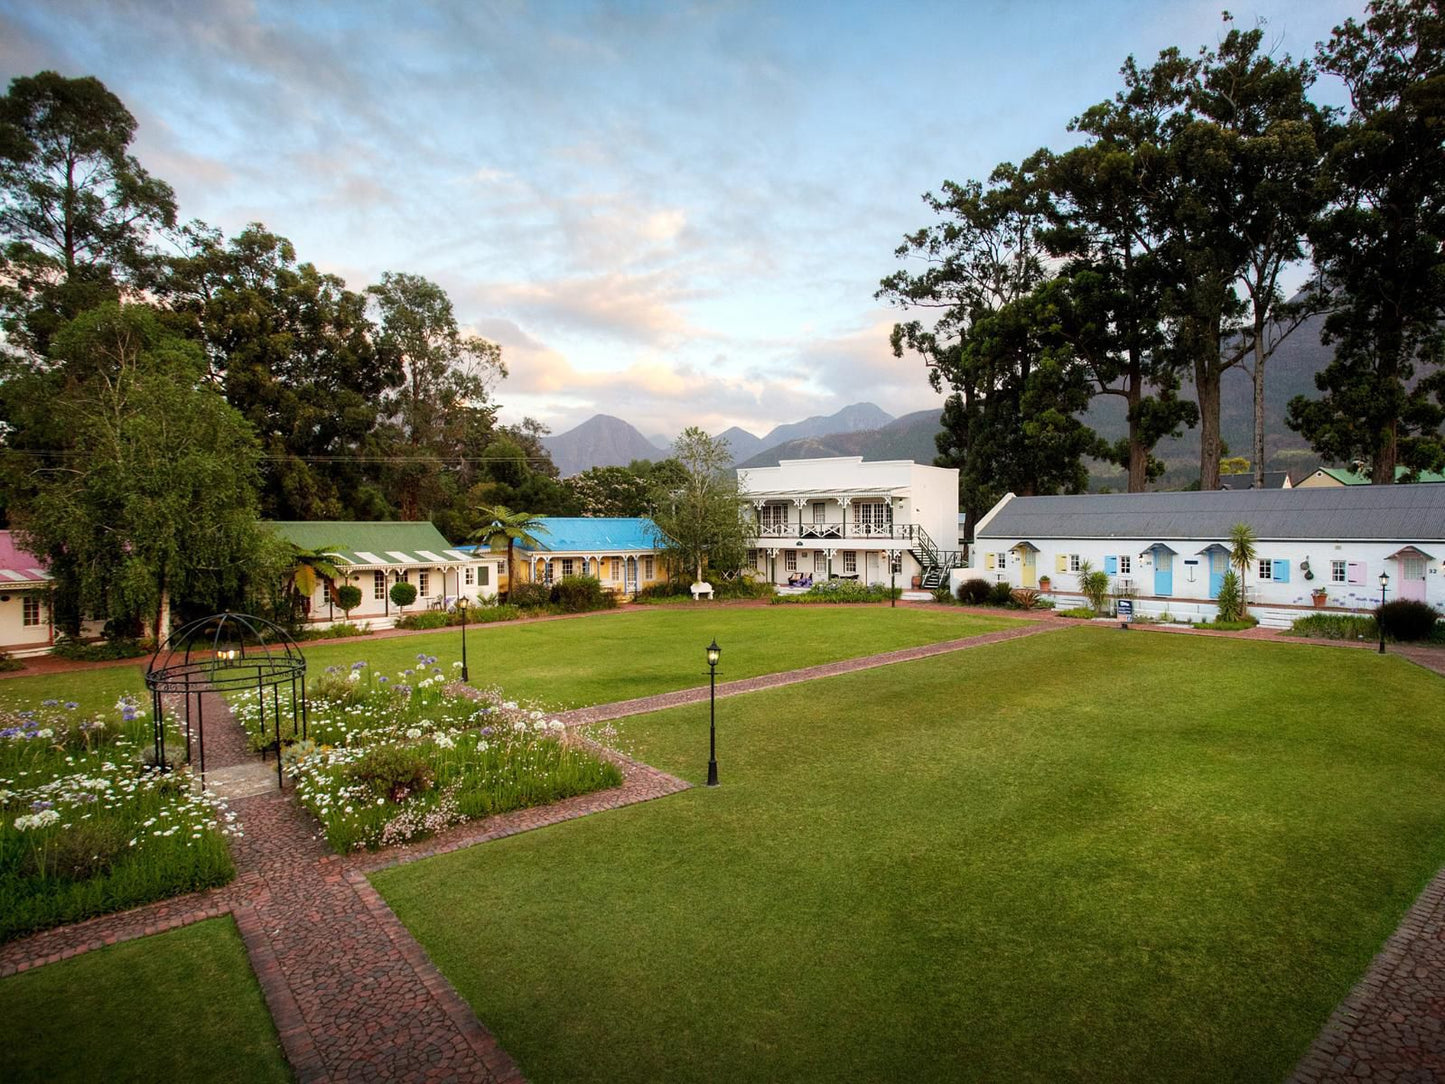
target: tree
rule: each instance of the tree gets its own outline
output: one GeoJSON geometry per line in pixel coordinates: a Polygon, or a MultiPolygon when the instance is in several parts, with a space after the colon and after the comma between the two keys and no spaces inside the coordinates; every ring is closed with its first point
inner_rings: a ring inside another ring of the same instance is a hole
{"type": "Polygon", "coordinates": [[[311,548],[302,547],[292,543],[291,562],[288,584],[293,601],[311,599],[319,582],[326,581],[330,586],[334,598],[335,594],[335,582],[343,576],[332,557],[338,546],[328,545],[311,548]]]}
{"type": "Polygon", "coordinates": [[[362,593],[359,587],[349,583],[336,587],[335,596],[337,605],[342,608],[347,620],[349,621],[351,611],[362,603],[362,593]]]}
{"type": "Polygon", "coordinates": [[[403,610],[417,598],[417,590],[416,586],[406,581],[398,581],[392,585],[389,594],[391,602],[403,610]]]}
{"type": "Polygon", "coordinates": [[[50,335],[65,321],[103,300],[116,298],[121,284],[144,285],[153,262],[150,232],[175,224],[175,202],[171,187],[149,175],[127,151],[136,131],[136,119],[100,81],[92,77],[68,79],[51,70],[13,80],[0,105],[0,237],[5,242],[0,264],[0,323],[9,341],[39,355],[46,352],[50,335]]]}
{"type": "Polygon", "coordinates": [[[506,375],[499,345],[460,332],[449,297],[440,287],[419,275],[387,272],[379,284],[367,288],[379,316],[378,350],[401,371],[402,380],[383,408],[388,418],[388,466],[385,476],[402,519],[414,520],[447,495],[443,461],[461,455],[471,416],[478,411],[491,412],[487,402],[489,383],[506,375]]]}
{"type": "Polygon", "coordinates": [[[731,469],[732,458],[725,439],[713,438],[696,426],[685,429],[673,443],[673,455],[681,467],[681,478],[663,477],[652,497],[657,542],[666,564],[676,572],[688,571],[701,583],[705,569],[725,575],[741,570],[752,542],[752,531],[743,514],[747,502],[739,492],[736,474],[731,469]]]}
{"type": "Polygon", "coordinates": [[[514,554],[515,546],[519,543],[525,547],[534,548],[541,545],[536,535],[549,533],[540,515],[512,510],[502,505],[477,509],[483,523],[471,534],[471,541],[488,547],[495,552],[505,546],[509,594],[515,582],[514,554]]]}
{"type": "Polygon", "coordinates": [[[87,374],[51,406],[73,437],[72,449],[57,467],[44,467],[35,495],[16,510],[23,539],[37,552],[59,557],[52,567],[75,582],[76,595],[86,612],[116,621],[146,619],[159,643],[168,636],[172,598],[208,605],[239,594],[261,540],[256,514],[257,446],[247,423],[215,392],[201,385],[204,362],[196,345],[166,330],[154,309],[109,303],[66,324],[55,336],[52,349],[58,363],[87,374]]]}
{"type": "Polygon", "coordinates": [[[1243,587],[1246,580],[1246,574],[1257,559],[1256,536],[1252,528],[1245,523],[1237,523],[1231,527],[1229,538],[1229,563],[1237,571],[1240,588],[1239,611],[1242,616],[1247,610],[1243,587]]]}
{"type": "Polygon", "coordinates": [[[1365,461],[1374,484],[1392,484],[1399,464],[1413,471],[1445,467],[1445,368],[1445,143],[1445,16],[1434,0],[1375,0],[1362,23],[1347,19],[1318,50],[1318,67],[1342,80],[1350,95],[1350,110],[1326,158],[1326,177],[1331,203],[1309,234],[1330,309],[1323,338],[1335,347],[1334,360],[1315,378],[1321,399],[1294,398],[1288,406],[1288,422],[1320,455],[1333,462],[1365,461]]]}

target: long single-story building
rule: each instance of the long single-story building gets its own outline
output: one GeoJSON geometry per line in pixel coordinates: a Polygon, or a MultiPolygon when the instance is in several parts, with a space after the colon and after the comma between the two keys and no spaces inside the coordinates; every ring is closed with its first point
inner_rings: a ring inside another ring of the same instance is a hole
{"type": "Polygon", "coordinates": [[[955,574],[954,582],[977,575],[1021,587],[1039,587],[1046,576],[1052,593],[1077,594],[1081,561],[1109,574],[1114,590],[1136,594],[1140,613],[1210,616],[1229,562],[1228,538],[1234,524],[1248,524],[1257,538],[1257,558],[1242,579],[1247,598],[1262,623],[1287,625],[1299,609],[1369,610],[1382,598],[1418,598],[1445,612],[1445,485],[1392,485],[1027,497],[1005,496],[977,525],[969,569],[955,574]]]}
{"type": "Polygon", "coordinates": [[[48,650],[56,639],[50,600],[51,576],[44,568],[39,558],[19,546],[11,531],[3,529],[0,533],[0,651],[21,655],[41,653],[48,650]]]}
{"type": "MultiPolygon", "coordinates": [[[[514,556],[519,582],[549,583],[570,576],[592,576],[613,593],[631,598],[639,590],[667,578],[662,568],[657,528],[647,517],[573,517],[549,516],[538,518],[527,530],[537,541],[537,546],[516,546],[514,556]]],[[[478,551],[500,561],[505,572],[506,551],[478,551]]],[[[477,552],[478,547],[462,546],[461,552],[477,552]]]]}
{"type": "MultiPolygon", "coordinates": [[[[350,612],[349,620],[373,627],[388,627],[399,614],[390,599],[390,589],[396,582],[411,582],[417,589],[417,600],[405,609],[409,612],[452,605],[458,597],[495,597],[506,555],[453,547],[431,522],[271,521],[268,525],[282,538],[305,550],[324,550],[344,576],[344,582],[361,588],[362,602],[350,612]]],[[[338,623],[349,618],[335,603],[333,584],[322,582],[306,602],[307,621],[316,624],[338,623]]]]}

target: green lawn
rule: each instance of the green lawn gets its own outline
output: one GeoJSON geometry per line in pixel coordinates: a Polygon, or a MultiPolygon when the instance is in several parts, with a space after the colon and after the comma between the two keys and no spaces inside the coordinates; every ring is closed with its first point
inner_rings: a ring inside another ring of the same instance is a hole
{"type": "MultiPolygon", "coordinates": [[[[719,679],[735,679],[987,632],[1016,623],[1005,617],[983,617],[959,611],[837,605],[752,608],[710,607],[691,609],[644,607],[559,621],[468,626],[468,668],[473,686],[500,685],[509,696],[540,702],[557,709],[607,702],[706,684],[708,673],[703,650],[715,636],[723,650],[719,679]]],[[[419,651],[436,655],[444,666],[460,659],[460,630],[452,629],[431,634],[339,644],[316,643],[304,645],[310,669],[365,659],[378,671],[389,675],[414,664],[419,651]]]]}
{"type": "Polygon", "coordinates": [[[6,1020],[6,1039],[0,1043],[0,1080],[12,1082],[109,1082],[195,1081],[244,1083],[292,1080],[273,1025],[232,918],[224,917],[103,949],[0,980],[0,1017],[6,1020]]]}
{"type": "MultiPolygon", "coordinates": [[[[1282,1080],[1445,856],[1445,682],[1396,658],[1346,650],[1140,634],[1085,627],[934,659],[718,702],[721,788],[701,789],[377,873],[376,885],[532,1080],[1282,1080]]],[[[706,706],[627,720],[626,733],[641,757],[700,783],[706,766],[706,706]]]]}
{"type": "Polygon", "coordinates": [[[0,707],[32,707],[45,699],[72,700],[80,701],[83,712],[102,711],[109,712],[122,693],[130,692],[142,697],[144,708],[150,710],[143,677],[146,660],[139,660],[136,664],[116,667],[98,668],[77,672],[6,678],[0,681],[0,707]]]}

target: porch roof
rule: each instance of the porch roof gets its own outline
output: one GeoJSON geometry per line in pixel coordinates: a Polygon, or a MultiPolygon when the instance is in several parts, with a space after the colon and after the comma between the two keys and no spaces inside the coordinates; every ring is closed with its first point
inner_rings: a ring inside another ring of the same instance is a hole
{"type": "Polygon", "coordinates": [[[278,535],[295,545],[307,549],[327,548],[326,552],[340,563],[351,567],[366,568],[429,567],[465,563],[476,559],[475,555],[451,546],[437,528],[429,522],[289,521],[272,521],[268,524],[278,535]]]}
{"type": "Polygon", "coordinates": [[[0,586],[9,587],[44,584],[51,580],[49,573],[42,568],[40,560],[33,554],[18,547],[10,530],[0,531],[0,586]]]}
{"type": "Polygon", "coordinates": [[[761,500],[832,499],[843,496],[849,497],[902,496],[907,495],[909,486],[848,486],[846,487],[818,487],[799,489],[765,490],[749,490],[740,494],[746,498],[755,502],[761,500]]]}

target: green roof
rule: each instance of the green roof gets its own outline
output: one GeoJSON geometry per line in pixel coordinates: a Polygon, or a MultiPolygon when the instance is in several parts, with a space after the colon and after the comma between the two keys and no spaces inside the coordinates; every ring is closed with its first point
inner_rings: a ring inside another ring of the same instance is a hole
{"type": "Polygon", "coordinates": [[[313,550],[322,548],[345,564],[364,567],[449,565],[476,559],[473,555],[460,552],[453,548],[431,522],[345,521],[269,521],[268,525],[282,538],[304,549],[313,550]]]}
{"type": "MultiPolygon", "coordinates": [[[[1366,485],[1371,484],[1370,477],[1364,473],[1344,468],[1334,468],[1322,467],[1321,472],[1346,485],[1366,485]]],[[[1445,482],[1445,474],[1428,471],[1421,471],[1417,479],[1419,483],[1438,483],[1445,482]]],[[[1408,473],[1405,467],[1397,466],[1395,470],[1395,477],[1397,481],[1402,478],[1408,473]]]]}

